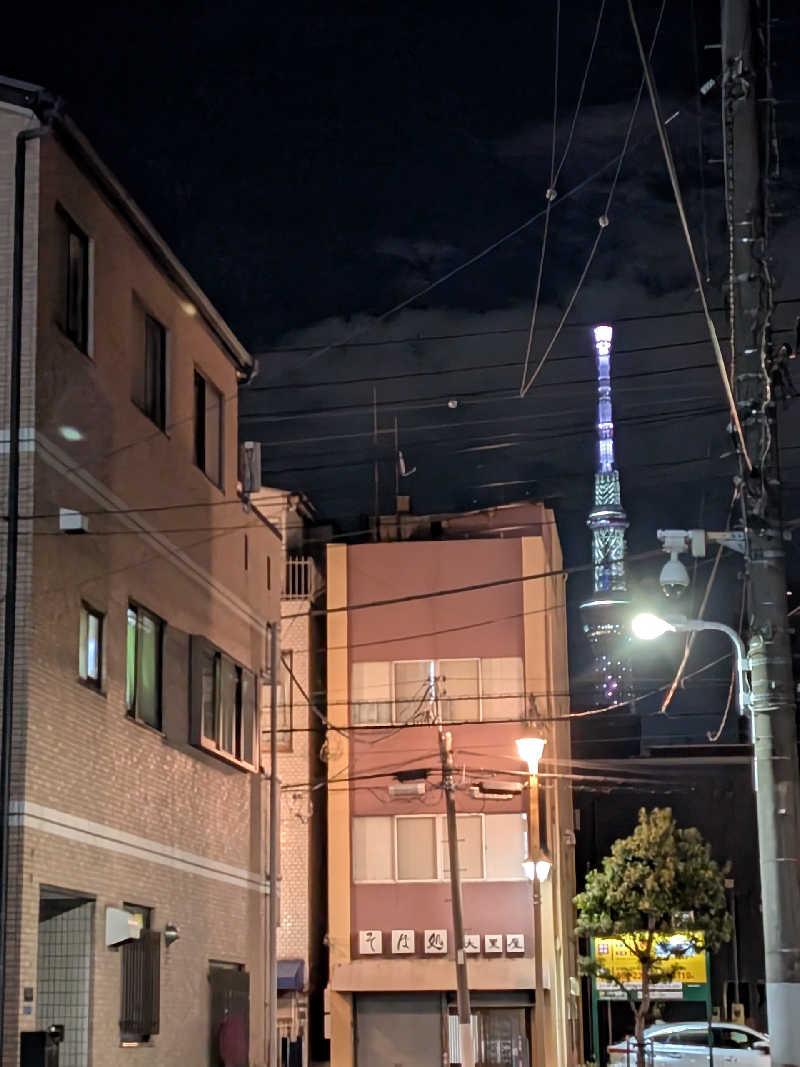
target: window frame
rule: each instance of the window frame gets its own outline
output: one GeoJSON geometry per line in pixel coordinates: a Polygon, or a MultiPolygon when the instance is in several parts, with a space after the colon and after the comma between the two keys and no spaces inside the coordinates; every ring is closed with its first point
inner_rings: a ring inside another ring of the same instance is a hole
{"type": "MultiPolygon", "coordinates": [[[[390,854],[392,858],[392,877],[388,879],[355,879],[354,874],[354,856],[351,856],[351,879],[353,884],[364,885],[384,885],[433,884],[450,881],[450,874],[446,869],[445,856],[447,845],[447,821],[446,814],[418,812],[406,814],[392,814],[387,816],[361,815],[351,816],[351,843],[353,839],[352,823],[354,819],[378,818],[391,820],[391,829],[390,854]],[[430,878],[401,878],[399,874],[399,849],[397,828],[400,820],[408,821],[416,819],[434,820],[435,876],[430,878]]],[[[457,818],[480,819],[480,843],[481,873],[479,877],[468,876],[462,873],[462,880],[471,882],[516,881],[526,881],[522,870],[518,879],[497,879],[486,877],[486,833],[485,812],[458,812],[457,818]]]]}
{"type": "MultiPolygon", "coordinates": [[[[434,679],[440,677],[440,667],[443,662],[452,663],[477,663],[477,718],[466,718],[443,719],[444,722],[453,724],[483,722],[483,697],[482,658],[473,657],[452,657],[444,659],[405,659],[388,661],[390,668],[390,719],[386,726],[405,725],[411,720],[404,718],[398,718],[398,708],[399,700],[397,691],[396,668],[399,664],[428,663],[431,668],[428,675],[434,679]]],[[[356,721],[353,710],[377,704],[384,704],[386,701],[351,700],[349,705],[350,724],[354,726],[375,726],[376,723],[365,721],[356,721]]]]}
{"type": "Polygon", "coordinates": [[[192,635],[190,646],[190,736],[192,744],[243,770],[256,773],[260,770],[260,735],[261,689],[258,672],[243,665],[201,635],[192,635]],[[203,655],[213,658],[214,737],[206,734],[201,669],[201,659],[203,655]],[[234,732],[232,750],[225,746],[224,685],[224,671],[232,669],[235,677],[234,704],[231,710],[231,724],[234,732]],[[244,698],[249,685],[251,689],[251,746],[252,760],[247,760],[247,721],[244,698]]]}
{"type": "Polygon", "coordinates": [[[80,606],[78,676],[81,683],[94,690],[102,693],[105,678],[104,663],[104,631],[106,614],[95,608],[87,602],[82,600],[80,606]],[[92,618],[98,620],[97,649],[96,655],[97,667],[97,676],[93,677],[89,673],[88,664],[89,660],[88,651],[89,623],[92,618]],[[84,640],[87,645],[84,649],[84,640]]]}
{"type": "Polygon", "coordinates": [[[205,476],[211,484],[224,492],[225,477],[225,395],[207,375],[195,365],[193,382],[194,386],[194,420],[193,453],[194,464],[205,476]],[[215,480],[208,471],[208,450],[206,414],[209,410],[207,400],[209,388],[217,395],[219,402],[218,450],[219,480],[215,480]],[[202,383],[202,406],[199,399],[199,388],[202,383]],[[203,415],[202,421],[200,418],[201,406],[203,415]]]}
{"type": "Polygon", "coordinates": [[[64,276],[58,275],[63,285],[63,292],[59,294],[62,304],[57,313],[56,320],[62,333],[79,351],[91,358],[93,337],[92,322],[93,298],[92,286],[93,268],[93,241],[87,232],[61,204],[56,202],[56,213],[63,229],[59,233],[60,270],[64,276]],[[73,236],[80,244],[80,260],[84,283],[78,312],[79,323],[77,329],[72,325],[73,311],[71,295],[73,273],[70,246],[73,236]]]}
{"type": "Polygon", "coordinates": [[[137,342],[141,340],[141,350],[135,354],[140,361],[141,380],[134,389],[132,399],[138,410],[160,430],[166,434],[168,418],[169,392],[169,331],[165,324],[137,297],[134,302],[136,311],[141,320],[141,332],[137,329],[136,334],[137,342]],[[149,342],[151,335],[158,338],[157,352],[158,360],[156,365],[151,359],[151,348],[149,342]],[[140,384],[142,395],[136,395],[140,384]]]}
{"type": "Polygon", "coordinates": [[[166,626],[165,620],[149,609],[134,600],[129,600],[126,616],[126,714],[129,719],[163,734],[163,690],[164,668],[164,646],[166,626]],[[140,612],[156,624],[157,631],[156,650],[156,678],[155,687],[157,710],[157,725],[148,721],[137,710],[136,682],[138,675],[139,649],[139,638],[140,630],[138,622],[140,612]],[[127,642],[129,632],[131,611],[136,615],[136,633],[134,675],[133,683],[134,687],[132,700],[128,691],[130,666],[127,660],[129,651],[127,642]]]}

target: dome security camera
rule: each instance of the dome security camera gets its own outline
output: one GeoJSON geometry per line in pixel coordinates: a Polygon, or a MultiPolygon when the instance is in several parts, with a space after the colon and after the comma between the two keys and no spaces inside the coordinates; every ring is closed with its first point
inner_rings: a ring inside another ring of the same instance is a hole
{"type": "Polygon", "coordinates": [[[687,569],[678,557],[677,552],[671,551],[669,560],[664,565],[660,574],[660,585],[665,596],[669,598],[679,598],[690,584],[690,579],[687,569]]]}

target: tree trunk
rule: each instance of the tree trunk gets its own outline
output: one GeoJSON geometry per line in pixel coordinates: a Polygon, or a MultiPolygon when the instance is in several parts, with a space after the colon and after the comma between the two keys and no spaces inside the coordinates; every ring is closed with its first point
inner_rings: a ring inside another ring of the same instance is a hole
{"type": "Polygon", "coordinates": [[[650,1005],[650,983],[649,966],[642,964],[642,997],[639,1009],[636,1014],[635,1023],[636,1055],[636,1061],[637,1067],[647,1067],[645,1057],[645,1043],[643,1034],[650,1005]]]}

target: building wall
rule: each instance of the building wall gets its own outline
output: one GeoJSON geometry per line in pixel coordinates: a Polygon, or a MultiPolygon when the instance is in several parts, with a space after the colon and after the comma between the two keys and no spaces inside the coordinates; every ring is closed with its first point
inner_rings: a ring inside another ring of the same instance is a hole
{"type": "MultiPolygon", "coordinates": [[[[246,964],[251,983],[251,1060],[264,1062],[266,814],[264,780],[190,745],[190,635],[201,635],[257,674],[266,670],[265,624],[279,612],[280,544],[276,531],[242,506],[236,491],[237,373],[227,352],[53,135],[33,147],[26,250],[33,259],[26,274],[23,427],[34,427],[23,450],[21,512],[36,519],[23,522],[20,551],[13,797],[14,827],[12,866],[24,888],[13,896],[7,1013],[9,1062],[15,1062],[18,1030],[35,1027],[36,1005],[23,1005],[21,989],[36,986],[39,885],[76,890],[96,900],[91,1025],[92,1064],[113,1064],[131,1052],[119,1049],[120,954],[104,946],[105,908],[129,902],[153,908],[153,926],[176,923],[181,939],[161,955],[162,1028],[145,1054],[153,1064],[209,1062],[208,961],[246,964]],[[165,619],[162,730],[135,723],[125,712],[126,610],[132,600],[165,619]],[[60,331],[58,315],[56,204],[60,204],[92,239],[92,343],[87,356],[60,331]],[[133,367],[142,354],[135,325],[137,299],[168,328],[168,410],[166,431],[158,429],[132,402],[133,367]],[[196,365],[224,394],[223,489],[213,484],[193,463],[193,370],[196,365]],[[81,601],[105,613],[103,689],[94,692],[78,679],[78,638],[81,601]],[[58,532],[59,508],[77,509],[89,517],[89,534],[72,538],[58,532]],[[66,440],[64,427],[77,429],[80,440],[66,440]]],[[[14,128],[27,119],[0,107],[0,302],[8,309],[14,128]]],[[[6,425],[5,374],[0,393],[6,425]]],[[[9,318],[0,313],[0,333],[9,318]]]]}
{"type": "MultiPolygon", "coordinates": [[[[351,608],[328,616],[337,633],[328,640],[328,720],[333,726],[349,727],[350,669],[357,662],[458,658],[522,657],[524,663],[525,709],[549,739],[545,757],[556,767],[569,758],[569,732],[559,716],[568,712],[564,586],[559,549],[554,527],[544,512],[541,536],[494,539],[421,541],[328,548],[329,608],[351,608]],[[462,593],[447,594],[446,590],[473,587],[462,593]]],[[[452,943],[448,945],[450,959],[373,957],[359,952],[358,930],[391,929],[451,928],[448,883],[352,884],[350,826],[353,815],[427,814],[444,811],[444,803],[430,786],[423,798],[391,801],[386,790],[396,770],[429,768],[431,784],[438,781],[438,744],[434,728],[419,726],[329,734],[329,835],[332,1064],[348,1063],[354,991],[453,990],[452,943]]],[[[572,936],[574,880],[572,813],[569,783],[545,775],[540,781],[556,878],[543,890],[545,989],[536,994],[545,1015],[549,1062],[577,1063],[579,1037],[575,999],[569,992],[569,977],[577,974],[572,936]]],[[[493,991],[533,989],[530,885],[520,881],[463,883],[466,932],[500,922],[504,933],[525,933],[526,955],[469,959],[470,987],[493,991]]],[[[520,733],[520,722],[482,722],[451,726],[456,766],[480,767],[499,776],[521,769],[513,741],[520,733]]],[[[457,801],[459,811],[522,812],[523,800],[487,801],[460,790],[457,801]]]]}

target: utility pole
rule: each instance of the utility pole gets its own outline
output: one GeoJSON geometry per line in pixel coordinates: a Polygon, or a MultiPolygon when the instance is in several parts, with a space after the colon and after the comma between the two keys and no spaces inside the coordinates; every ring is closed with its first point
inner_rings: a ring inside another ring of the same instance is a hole
{"type": "Polygon", "coordinates": [[[269,983],[268,996],[267,1028],[269,1059],[269,1067],[277,1067],[278,1060],[277,1011],[277,930],[279,919],[280,782],[278,775],[278,721],[277,697],[279,654],[279,625],[273,622],[270,626],[270,770],[269,793],[269,878],[268,941],[267,946],[269,983]]]}
{"type": "Polygon", "coordinates": [[[437,700],[437,716],[439,723],[439,745],[442,764],[443,785],[446,807],[453,923],[454,931],[457,989],[457,1002],[461,1051],[461,1067],[475,1067],[475,1062],[471,1021],[471,1009],[465,949],[461,877],[459,855],[457,821],[455,803],[455,783],[451,733],[442,729],[437,700]]]}
{"type": "Polygon", "coordinates": [[[754,755],[765,956],[767,1013],[773,1067],[800,1066],[800,786],[795,718],[796,711],[786,606],[786,584],[777,465],[774,388],[781,353],[774,354],[769,337],[773,295],[767,248],[768,229],[766,172],[770,125],[769,72],[765,45],[771,29],[762,23],[770,10],[754,0],[722,0],[722,70],[725,189],[730,239],[731,366],[735,399],[748,455],[742,457],[741,492],[747,544],[746,562],[749,585],[749,657],[751,666],[754,755]]]}

